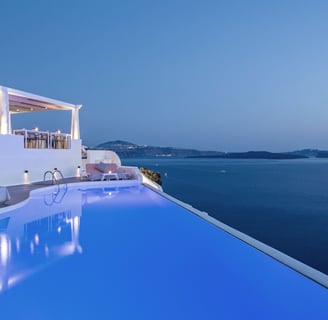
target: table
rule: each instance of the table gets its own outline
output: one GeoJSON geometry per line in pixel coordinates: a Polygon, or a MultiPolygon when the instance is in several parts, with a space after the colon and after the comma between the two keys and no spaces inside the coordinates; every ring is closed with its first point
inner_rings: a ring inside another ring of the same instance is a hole
{"type": "Polygon", "coordinates": [[[119,178],[118,179],[118,174],[116,173],[103,173],[101,179],[101,181],[107,180],[108,181],[112,179],[118,180],[119,178]]]}

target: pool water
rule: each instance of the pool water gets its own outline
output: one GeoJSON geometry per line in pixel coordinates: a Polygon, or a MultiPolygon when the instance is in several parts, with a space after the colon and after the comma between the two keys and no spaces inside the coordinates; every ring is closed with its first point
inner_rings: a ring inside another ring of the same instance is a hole
{"type": "Polygon", "coordinates": [[[24,205],[13,210],[0,213],[0,316],[4,319],[310,319],[328,319],[328,290],[225,232],[193,213],[144,186],[89,188],[85,185],[79,188],[75,187],[68,190],[63,197],[58,197],[51,191],[38,192],[24,205]]]}
{"type": "Polygon", "coordinates": [[[155,159],[123,159],[124,165],[135,165],[139,167],[146,167],[161,173],[163,182],[163,189],[168,193],[181,200],[186,202],[234,228],[243,232],[328,275],[328,260],[327,255],[328,239],[327,235],[328,229],[328,159],[267,160],[263,159],[194,159],[159,158],[155,159]]]}

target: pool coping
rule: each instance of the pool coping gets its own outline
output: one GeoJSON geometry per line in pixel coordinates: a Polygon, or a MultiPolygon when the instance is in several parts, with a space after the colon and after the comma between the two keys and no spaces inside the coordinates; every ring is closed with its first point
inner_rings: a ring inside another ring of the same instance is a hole
{"type": "Polygon", "coordinates": [[[40,193],[49,191],[53,190],[56,191],[64,185],[72,189],[76,189],[86,187],[97,187],[95,188],[104,187],[115,187],[130,186],[139,185],[142,183],[138,180],[122,180],[116,181],[118,180],[100,181],[91,181],[83,180],[81,181],[77,180],[75,181],[65,182],[58,184],[44,185],[46,184],[35,184],[32,189],[29,190],[27,196],[23,200],[0,208],[0,216],[4,213],[21,207],[25,205],[29,201],[31,197],[40,193]]]}

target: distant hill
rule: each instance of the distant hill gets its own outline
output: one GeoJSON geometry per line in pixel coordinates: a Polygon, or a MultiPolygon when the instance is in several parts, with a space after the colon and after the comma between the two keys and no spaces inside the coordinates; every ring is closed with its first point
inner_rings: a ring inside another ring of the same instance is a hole
{"type": "Polygon", "coordinates": [[[250,152],[230,153],[225,153],[220,155],[200,156],[190,156],[190,158],[216,158],[235,159],[303,159],[308,157],[306,156],[290,153],[275,153],[264,151],[248,151],[250,152]]]}
{"type": "Polygon", "coordinates": [[[296,154],[306,156],[312,158],[328,158],[328,151],[324,150],[312,149],[302,149],[304,150],[300,150],[291,152],[291,154],[296,154]]]}
{"type": "Polygon", "coordinates": [[[105,150],[111,150],[115,152],[122,158],[135,158],[158,157],[181,157],[207,155],[218,155],[223,154],[222,152],[210,151],[202,151],[194,149],[189,149],[169,147],[164,147],[144,145],[138,145],[130,142],[119,140],[114,141],[109,141],[98,145],[92,149],[105,150]]]}
{"type": "Polygon", "coordinates": [[[280,153],[275,153],[263,151],[233,152],[227,153],[215,151],[202,151],[195,149],[191,149],[168,147],[164,147],[144,145],[137,145],[137,144],[121,140],[117,140],[115,141],[109,141],[98,145],[91,149],[106,150],[111,150],[117,153],[122,158],[136,158],[159,157],[178,157],[201,158],[215,158],[238,159],[292,159],[315,158],[328,158],[328,151],[313,149],[306,149],[280,153]]]}
{"type": "Polygon", "coordinates": [[[319,158],[328,158],[328,151],[319,151],[316,157],[319,158]]]}

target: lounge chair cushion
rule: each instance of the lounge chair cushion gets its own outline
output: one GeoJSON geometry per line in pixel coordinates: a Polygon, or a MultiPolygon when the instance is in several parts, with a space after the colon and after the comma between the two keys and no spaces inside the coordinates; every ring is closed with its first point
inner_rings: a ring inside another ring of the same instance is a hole
{"type": "Polygon", "coordinates": [[[118,165],[114,163],[107,163],[101,162],[97,164],[96,163],[95,168],[98,170],[104,173],[112,172],[113,173],[117,173],[118,165]]]}

